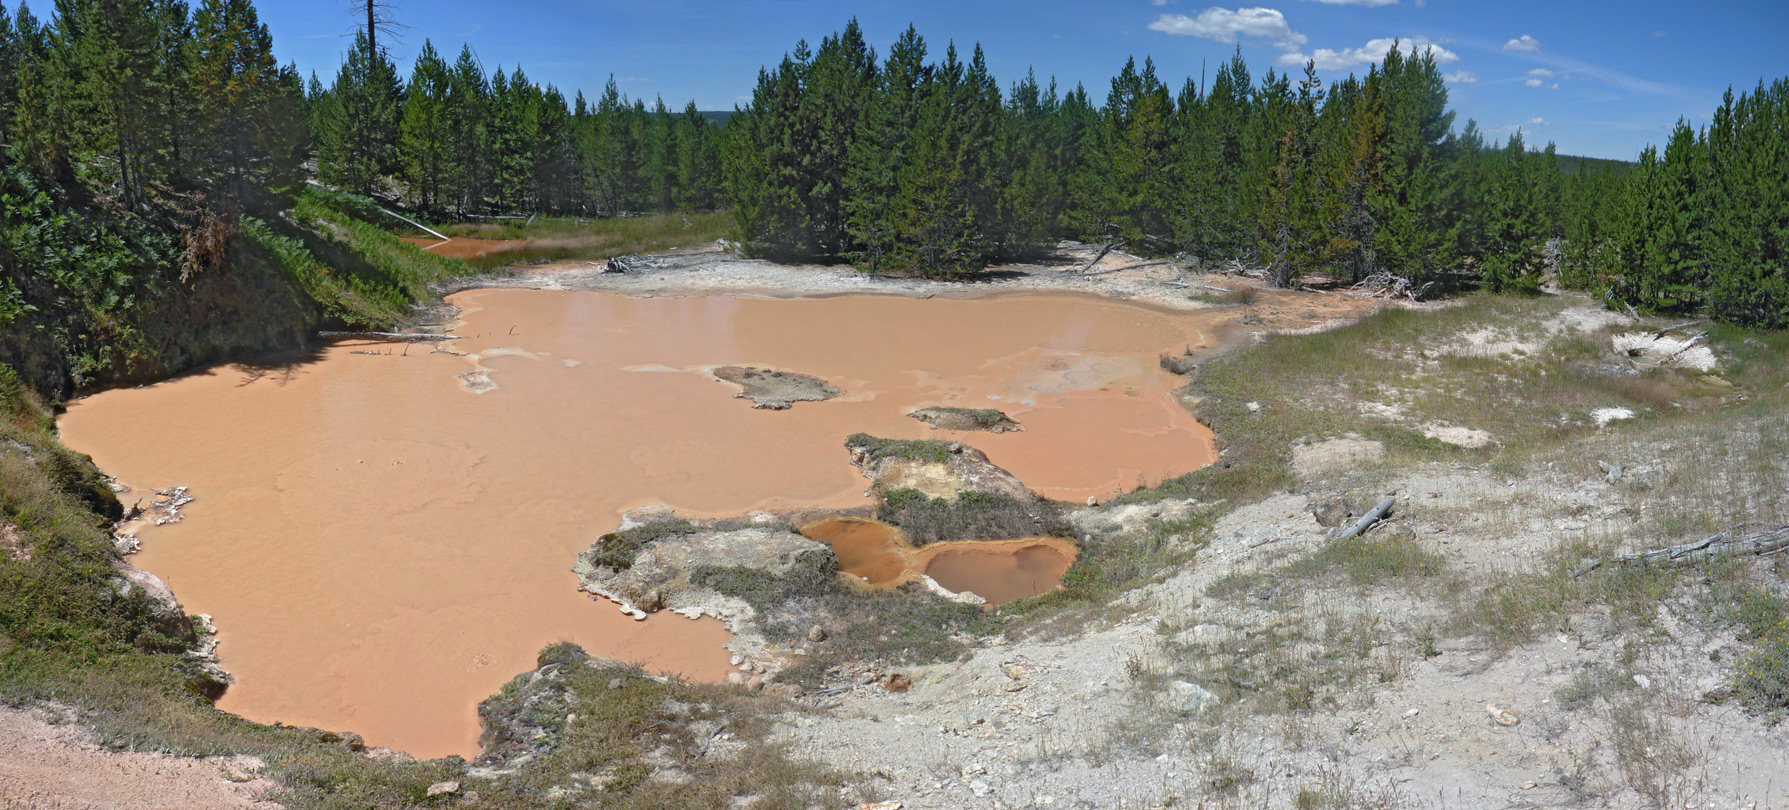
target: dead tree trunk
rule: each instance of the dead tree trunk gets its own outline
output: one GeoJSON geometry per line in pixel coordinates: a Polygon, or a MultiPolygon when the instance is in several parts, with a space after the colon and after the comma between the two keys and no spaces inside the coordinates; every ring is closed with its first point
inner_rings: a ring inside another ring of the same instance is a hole
{"type": "Polygon", "coordinates": [[[1631,563],[1680,565],[1709,560],[1717,557],[1738,555],[1767,556],[1789,551],[1789,523],[1772,529],[1736,535],[1732,530],[1715,534],[1700,541],[1591,562],[1573,571],[1572,576],[1577,578],[1606,564],[1622,564],[1631,563]]]}

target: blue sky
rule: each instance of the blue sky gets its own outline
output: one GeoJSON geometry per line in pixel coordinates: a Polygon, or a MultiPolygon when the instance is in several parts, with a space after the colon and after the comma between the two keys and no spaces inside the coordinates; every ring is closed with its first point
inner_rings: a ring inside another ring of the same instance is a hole
{"type": "MultiPolygon", "coordinates": [[[[1579,0],[1272,0],[1266,5],[1214,5],[1186,0],[1122,0],[1118,2],[1025,2],[970,0],[911,2],[813,2],[809,0],[671,0],[603,3],[568,0],[398,0],[398,20],[408,26],[392,51],[405,72],[426,37],[450,58],[469,42],[488,68],[521,64],[532,79],[595,96],[611,74],[626,94],[681,106],[692,97],[702,109],[728,109],[748,96],[760,66],[775,62],[801,38],[814,43],[855,16],[880,54],[909,23],[916,25],[937,57],[952,39],[964,50],[979,41],[1003,86],[1034,68],[1041,80],[1055,75],[1065,86],[1083,82],[1097,100],[1128,56],[1152,56],[1169,86],[1214,68],[1239,45],[1257,80],[1270,66],[1299,72],[1304,58],[1314,58],[1327,81],[1381,58],[1392,37],[1434,50],[1449,78],[1451,107],[1499,137],[1520,127],[1534,146],[1553,140],[1563,153],[1631,159],[1648,143],[1661,143],[1679,116],[1703,124],[1730,84],[1739,92],[1789,73],[1789,1],[1683,3],[1643,0],[1586,3],[1579,0]]],[[[280,57],[330,81],[355,24],[345,0],[260,0],[280,57]]]]}

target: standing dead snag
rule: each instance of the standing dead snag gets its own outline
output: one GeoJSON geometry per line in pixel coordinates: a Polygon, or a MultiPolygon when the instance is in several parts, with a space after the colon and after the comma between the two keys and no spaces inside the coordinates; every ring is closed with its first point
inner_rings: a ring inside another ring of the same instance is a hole
{"type": "Polygon", "coordinates": [[[1789,551],[1789,523],[1771,529],[1743,534],[1736,534],[1731,530],[1713,535],[1700,541],[1591,562],[1572,572],[1572,577],[1578,577],[1606,564],[1636,563],[1681,565],[1734,555],[1768,556],[1789,551]]]}

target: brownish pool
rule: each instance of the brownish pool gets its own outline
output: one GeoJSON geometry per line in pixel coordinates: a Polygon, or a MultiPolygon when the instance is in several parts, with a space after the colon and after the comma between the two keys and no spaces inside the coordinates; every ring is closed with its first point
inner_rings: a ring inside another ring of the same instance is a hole
{"type": "MultiPolygon", "coordinates": [[[[902,439],[939,435],[973,444],[1046,496],[1080,502],[1195,469],[1213,458],[1212,439],[1171,393],[1183,381],[1157,369],[1157,353],[1209,345],[1217,315],[1181,316],[1089,296],[1036,295],[964,300],[855,296],[816,300],[626,297],[602,293],[480,289],[451,297],[465,314],[450,354],[392,344],[343,342],[290,362],[218,367],[143,388],[109,391],[72,403],[61,421],[65,439],[136,490],[123,496],[127,504],[156,488],[187,485],[195,498],[183,523],[145,529],[136,563],[166,580],[190,610],[214,615],[223,663],[238,679],[220,705],[252,719],[357,731],[370,742],[425,756],[476,754],[476,703],[532,664],[541,646],[563,639],[661,671],[718,681],[728,670],[727,634],[719,623],[661,615],[639,623],[577,591],[570,563],[626,509],[662,502],[693,516],[726,516],[779,507],[847,508],[866,504],[864,479],[849,465],[843,439],[858,431],[902,439]],[[727,363],[787,369],[823,378],[843,390],[841,398],[777,412],[753,409],[707,371],[727,363]],[[905,414],[926,404],[1001,408],[1025,427],[1003,434],[936,432],[905,414]]],[[[1024,549],[1002,562],[954,553],[923,562],[940,581],[996,568],[1014,588],[1045,580],[1067,564],[1024,549]]]]}
{"type": "Polygon", "coordinates": [[[1070,542],[1056,538],[1029,538],[1009,540],[945,542],[920,548],[912,547],[897,527],[871,519],[843,517],[826,519],[800,528],[803,535],[827,543],[838,557],[840,570],[873,588],[891,587],[911,581],[915,574],[925,574],[950,591],[975,593],[994,606],[1055,590],[1078,553],[1070,542]]]}
{"type": "Polygon", "coordinates": [[[491,253],[517,248],[524,244],[524,240],[514,239],[492,239],[465,237],[454,237],[450,240],[445,241],[432,237],[404,237],[402,240],[434,253],[452,258],[471,259],[491,253]]]}

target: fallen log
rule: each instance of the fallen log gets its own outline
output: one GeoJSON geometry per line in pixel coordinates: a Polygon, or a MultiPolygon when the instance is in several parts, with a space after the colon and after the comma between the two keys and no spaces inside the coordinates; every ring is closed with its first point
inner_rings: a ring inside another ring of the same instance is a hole
{"type": "Polygon", "coordinates": [[[331,338],[335,337],[390,340],[399,341],[450,340],[463,339],[463,336],[431,333],[366,332],[342,331],[323,331],[318,333],[319,337],[331,338]]]}
{"type": "MultiPolygon", "coordinates": [[[[1691,327],[1707,324],[1708,320],[1698,320],[1665,327],[1655,332],[1655,340],[1663,337],[1670,332],[1691,327]]],[[[1706,331],[1702,334],[1706,335],[1706,331]]]]}
{"type": "Polygon", "coordinates": [[[1075,270],[1076,275],[1084,274],[1102,259],[1115,246],[1116,242],[1108,242],[1102,245],[1100,249],[1093,258],[1080,267],[1075,270]]]}
{"type": "Polygon", "coordinates": [[[1337,541],[1361,535],[1375,524],[1384,519],[1391,510],[1395,501],[1395,496],[1387,496],[1352,525],[1345,527],[1340,527],[1331,534],[1330,541],[1337,541]]]}
{"type": "Polygon", "coordinates": [[[1623,555],[1606,560],[1593,561],[1571,572],[1573,577],[1581,576],[1607,564],[1620,564],[1631,563],[1680,565],[1733,555],[1767,556],[1789,551],[1789,523],[1772,529],[1736,535],[1731,529],[1694,542],[1643,552],[1623,555]]]}

